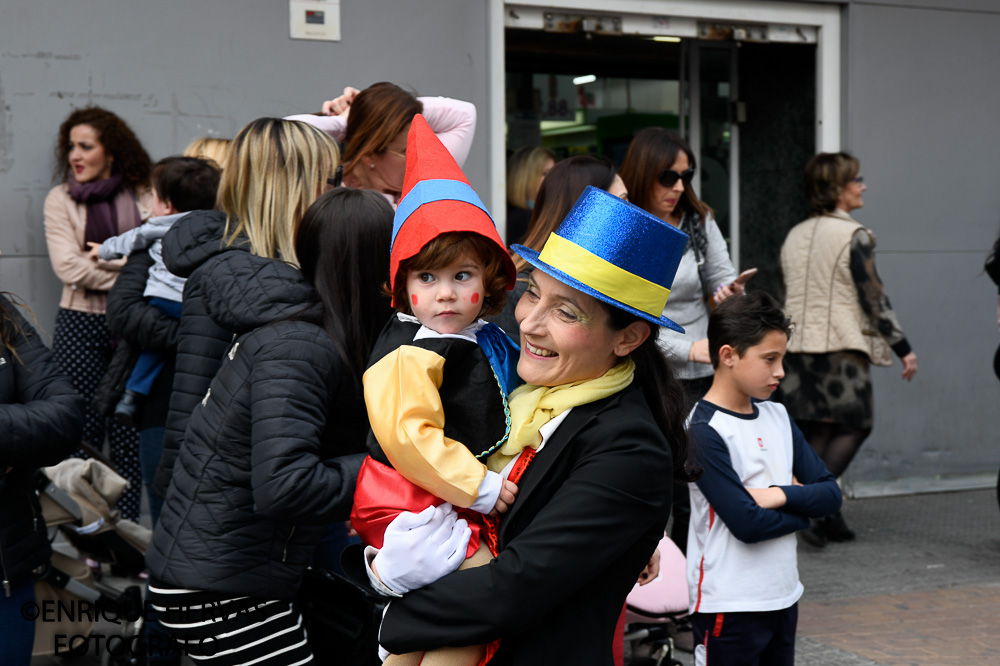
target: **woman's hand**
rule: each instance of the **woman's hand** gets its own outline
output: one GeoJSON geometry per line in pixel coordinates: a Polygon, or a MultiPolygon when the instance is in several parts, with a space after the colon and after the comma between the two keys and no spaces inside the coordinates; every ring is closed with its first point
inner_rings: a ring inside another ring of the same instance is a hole
{"type": "Polygon", "coordinates": [[[653,554],[650,560],[639,576],[637,583],[642,586],[656,579],[659,575],[661,554],[657,548],[653,554]]]}
{"type": "Polygon", "coordinates": [[[386,529],[382,548],[375,557],[371,566],[373,572],[384,585],[401,594],[420,588],[456,570],[465,559],[466,552],[471,534],[467,521],[459,519],[451,504],[445,503],[435,507],[429,507],[419,513],[403,512],[392,521],[386,529]]]}
{"type": "Polygon", "coordinates": [[[708,340],[706,338],[694,342],[691,347],[688,358],[689,362],[694,362],[708,364],[712,363],[709,353],[708,340]]]}
{"type": "Polygon", "coordinates": [[[342,115],[346,117],[349,112],[350,106],[356,96],[360,91],[357,89],[349,86],[344,88],[343,95],[331,100],[325,101],[322,106],[322,113],[327,116],[342,115]]]}
{"type": "Polygon", "coordinates": [[[746,282],[757,273],[758,268],[752,268],[744,271],[729,285],[720,285],[714,293],[712,298],[716,306],[733,295],[743,296],[746,291],[746,282]]]}
{"type": "Polygon", "coordinates": [[[92,242],[87,242],[89,258],[96,263],[99,259],[99,249],[101,245],[100,243],[92,242]]]}
{"type": "Polygon", "coordinates": [[[914,377],[917,371],[917,357],[915,353],[911,351],[901,359],[903,366],[902,378],[910,382],[914,377]]]}
{"type": "Polygon", "coordinates": [[[766,488],[746,488],[747,491],[758,505],[766,509],[776,509],[780,508],[786,504],[787,498],[784,492],[780,487],[775,486],[766,488]]]}
{"type": "Polygon", "coordinates": [[[516,484],[504,478],[502,487],[494,508],[490,515],[495,516],[506,512],[515,500],[518,492],[518,488],[516,484]]]}

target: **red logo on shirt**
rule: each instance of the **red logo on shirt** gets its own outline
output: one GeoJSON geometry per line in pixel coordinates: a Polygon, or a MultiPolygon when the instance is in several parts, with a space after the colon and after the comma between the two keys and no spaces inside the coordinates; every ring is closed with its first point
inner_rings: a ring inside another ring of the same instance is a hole
{"type": "Polygon", "coordinates": [[[762,438],[758,437],[757,439],[758,445],[761,451],[765,451],[767,450],[764,445],[762,438]]]}

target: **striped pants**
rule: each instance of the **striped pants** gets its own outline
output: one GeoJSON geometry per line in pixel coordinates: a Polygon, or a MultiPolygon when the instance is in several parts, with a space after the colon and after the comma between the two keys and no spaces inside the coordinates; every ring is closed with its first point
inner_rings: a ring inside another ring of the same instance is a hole
{"type": "MultiPolygon", "coordinates": [[[[118,501],[117,506],[124,518],[134,521],[139,520],[142,482],[138,453],[138,434],[135,429],[104,417],[88,408],[98,383],[107,370],[112,352],[111,337],[103,314],[96,314],[60,309],[57,315],[53,344],[53,353],[62,370],[70,377],[74,387],[87,403],[84,419],[83,439],[101,451],[106,433],[109,440],[111,459],[119,474],[130,483],[118,501]]],[[[74,456],[85,457],[81,451],[74,456]]]]}
{"type": "Polygon", "coordinates": [[[148,602],[156,612],[161,624],[176,642],[179,649],[198,664],[208,666],[295,666],[312,663],[313,659],[301,613],[296,602],[254,599],[194,590],[172,589],[150,580],[148,602]]]}

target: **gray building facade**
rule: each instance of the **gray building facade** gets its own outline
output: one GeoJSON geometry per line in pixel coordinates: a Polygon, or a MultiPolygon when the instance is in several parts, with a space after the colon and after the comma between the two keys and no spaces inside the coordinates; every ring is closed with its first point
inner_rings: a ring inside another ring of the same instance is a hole
{"type": "Polygon", "coordinates": [[[726,104],[728,145],[719,161],[728,180],[716,196],[727,203],[733,256],[744,267],[761,267],[762,286],[774,287],[773,267],[783,234],[804,215],[800,183],[803,164],[817,150],[848,150],[860,158],[868,186],[864,208],[856,213],[878,236],[877,261],[894,306],[920,361],[917,379],[908,385],[899,378],[900,367],[874,370],[876,427],[846,476],[845,488],[856,496],[986,485],[995,481],[1000,449],[992,410],[1000,406],[1000,386],[990,367],[997,346],[996,290],[981,269],[1000,228],[999,139],[991,115],[1000,107],[1000,44],[990,37],[1000,28],[1000,3],[994,0],[865,0],[847,2],[752,2],[743,0],[341,0],[327,5],[340,19],[341,41],[306,41],[289,38],[290,4],[262,0],[178,2],[7,0],[0,5],[0,289],[22,296],[37,314],[42,329],[52,332],[60,288],[47,259],[41,204],[53,181],[56,128],[72,108],[96,103],[118,113],[130,123],[154,159],[181,152],[197,136],[231,137],[251,119],[317,110],[347,85],[362,87],[387,79],[425,95],[443,95],[475,102],[480,115],[466,174],[502,223],[504,166],[511,136],[511,76],[534,39],[553,39],[553,25],[566,18],[567,30],[632,41],[606,42],[611,48],[591,55],[594,65],[602,58],[628,78],[629,64],[614,64],[615,43],[643,57],[638,40],[669,39],[665,57],[677,82],[675,117],[705,156],[712,150],[709,85],[726,104]],[[724,52],[730,64],[726,81],[699,78],[709,60],[724,52]]]}

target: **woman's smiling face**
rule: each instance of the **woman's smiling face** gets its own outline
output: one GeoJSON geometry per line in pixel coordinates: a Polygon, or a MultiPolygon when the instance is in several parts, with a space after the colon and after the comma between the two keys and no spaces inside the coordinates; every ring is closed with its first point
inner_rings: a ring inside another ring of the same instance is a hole
{"type": "Polygon", "coordinates": [[[543,386],[557,386],[599,377],[605,374],[620,358],[615,352],[620,349],[625,333],[611,329],[609,316],[603,305],[596,299],[564,284],[539,269],[530,276],[528,289],[517,304],[515,315],[520,327],[521,353],[517,370],[522,379],[531,384],[543,386]]]}

